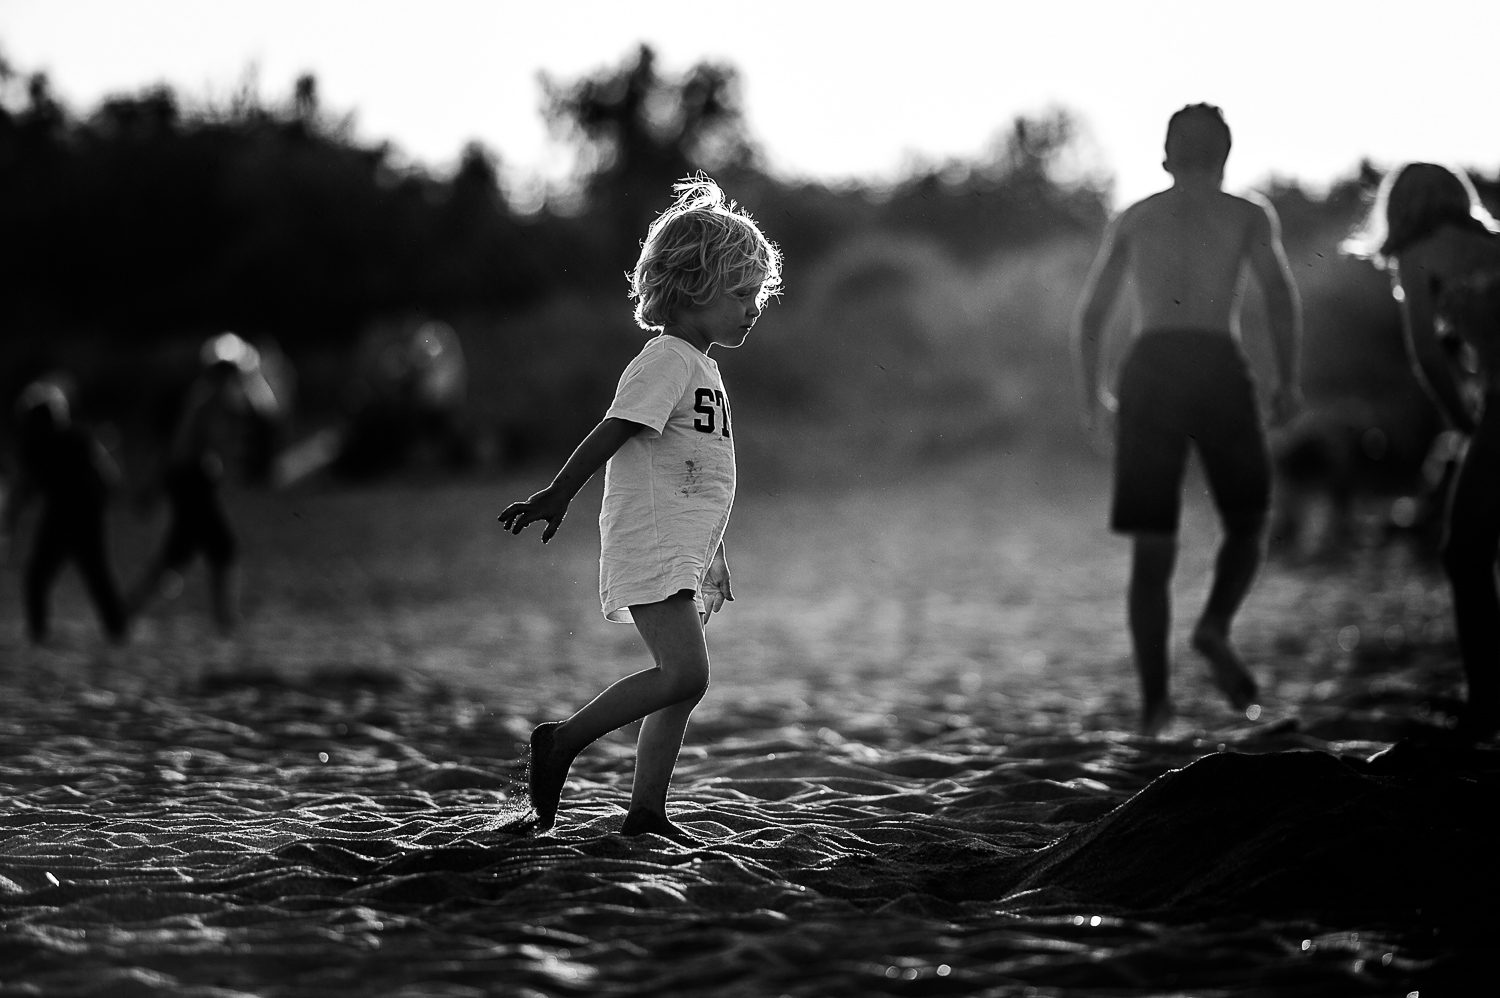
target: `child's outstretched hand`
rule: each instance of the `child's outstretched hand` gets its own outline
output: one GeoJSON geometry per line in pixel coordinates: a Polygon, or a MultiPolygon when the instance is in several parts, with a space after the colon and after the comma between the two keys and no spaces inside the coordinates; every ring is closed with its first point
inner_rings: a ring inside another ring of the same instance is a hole
{"type": "Polygon", "coordinates": [[[549,542],[562,523],[567,511],[570,501],[549,488],[534,494],[527,500],[510,504],[497,518],[506,530],[517,536],[530,523],[541,520],[548,523],[541,536],[542,543],[549,542]]]}

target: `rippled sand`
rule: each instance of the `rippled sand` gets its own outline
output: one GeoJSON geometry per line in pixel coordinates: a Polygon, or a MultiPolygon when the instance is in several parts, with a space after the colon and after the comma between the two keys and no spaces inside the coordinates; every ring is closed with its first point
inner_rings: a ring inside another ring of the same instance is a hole
{"type": "MultiPolygon", "coordinates": [[[[247,628],[232,644],[209,636],[198,581],[144,622],[131,649],[103,655],[74,582],[60,594],[59,645],[36,653],[21,644],[12,572],[0,595],[0,994],[332,995],[1397,994],[1459,986],[1496,932],[1485,906],[1500,887],[1484,806],[1500,786],[1492,754],[1446,749],[1438,736],[1459,684],[1438,576],[1400,549],[1368,553],[1345,565],[1268,569],[1239,630],[1267,693],[1256,722],[1224,707],[1185,648],[1173,677],[1180,715],[1160,741],[1131,735],[1136,700],[1123,631],[1124,546],[1103,532],[1099,474],[995,459],[925,478],[820,494],[744,495],[730,539],[738,601],[710,627],[715,683],[691,727],[672,795],[673,816],[700,845],[615,835],[629,791],[631,731],[603,740],[576,763],[553,834],[521,835],[520,750],[531,724],[567,711],[644,658],[632,630],[597,619],[592,510],[584,504],[547,549],[491,531],[493,515],[523,484],[237,498],[248,547],[247,628]]],[[[1185,533],[1179,621],[1190,621],[1212,557],[1211,516],[1195,505],[1185,533]]],[[[148,543],[151,524],[120,522],[122,558],[148,543]]]]}

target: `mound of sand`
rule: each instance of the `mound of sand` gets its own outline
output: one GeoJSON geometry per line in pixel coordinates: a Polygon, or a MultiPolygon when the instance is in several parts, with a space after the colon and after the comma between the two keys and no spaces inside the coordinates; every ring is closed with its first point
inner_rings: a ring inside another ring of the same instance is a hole
{"type": "Polygon", "coordinates": [[[1311,751],[1211,755],[1161,777],[1119,807],[1024,861],[985,878],[953,883],[947,896],[954,899],[1004,895],[1020,907],[1078,907],[1082,902],[1182,919],[1230,913],[1278,918],[1306,916],[1425,921],[1450,925],[1484,917],[1500,887],[1500,864],[1488,816],[1500,789],[1500,752],[1448,751],[1402,743],[1366,763],[1311,751]]]}

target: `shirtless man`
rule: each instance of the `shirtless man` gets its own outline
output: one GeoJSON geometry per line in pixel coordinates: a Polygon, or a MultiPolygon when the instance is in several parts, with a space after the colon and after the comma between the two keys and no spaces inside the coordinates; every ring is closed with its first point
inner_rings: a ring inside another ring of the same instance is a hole
{"type": "Polygon", "coordinates": [[[1076,349],[1085,427],[1093,433],[1105,412],[1118,412],[1112,530],[1133,535],[1134,546],[1127,612],[1143,694],[1141,731],[1156,735],[1173,716],[1167,689],[1171,575],[1175,560],[1183,478],[1190,441],[1198,452],[1225,530],[1211,591],[1192,637],[1193,647],[1207,659],[1213,681],[1237,710],[1254,703],[1258,687],[1230,642],[1230,626],[1260,564],[1271,485],[1268,450],[1251,377],[1239,343],[1239,314],[1247,269],[1254,274],[1265,296],[1279,378],[1272,399],[1272,422],[1282,424],[1299,409],[1300,304],[1280,239],[1279,222],[1271,205],[1230,195],[1220,190],[1231,136],[1218,107],[1198,103],[1176,112],[1168,124],[1164,168],[1173,176],[1173,187],[1130,206],[1110,224],[1086,286],[1076,325],[1076,349]],[[1119,379],[1118,401],[1099,385],[1100,335],[1128,276],[1133,279],[1135,306],[1133,340],[1119,379]]]}

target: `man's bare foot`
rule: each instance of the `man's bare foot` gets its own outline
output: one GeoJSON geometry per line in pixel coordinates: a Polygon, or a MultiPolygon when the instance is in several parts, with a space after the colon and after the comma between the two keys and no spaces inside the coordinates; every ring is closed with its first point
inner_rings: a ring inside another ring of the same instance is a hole
{"type": "Polygon", "coordinates": [[[1212,681],[1236,710],[1243,711],[1255,703],[1258,695],[1257,684],[1230,643],[1226,632],[1211,625],[1200,622],[1195,629],[1191,639],[1192,647],[1207,659],[1212,681]]]}
{"type": "Polygon", "coordinates": [[[559,722],[546,722],[534,727],[530,740],[530,754],[527,770],[528,792],[532,806],[537,818],[536,831],[546,831],[552,827],[564,782],[573,756],[557,753],[553,738],[559,722]]]}
{"type": "Polygon", "coordinates": [[[1175,711],[1169,700],[1164,700],[1159,703],[1144,706],[1138,732],[1145,737],[1158,737],[1162,731],[1175,716],[1175,711]]]}
{"type": "Polygon", "coordinates": [[[644,834],[657,834],[683,845],[697,844],[698,840],[675,824],[663,814],[643,807],[636,807],[629,811],[619,833],[626,836],[636,836],[644,834]]]}

